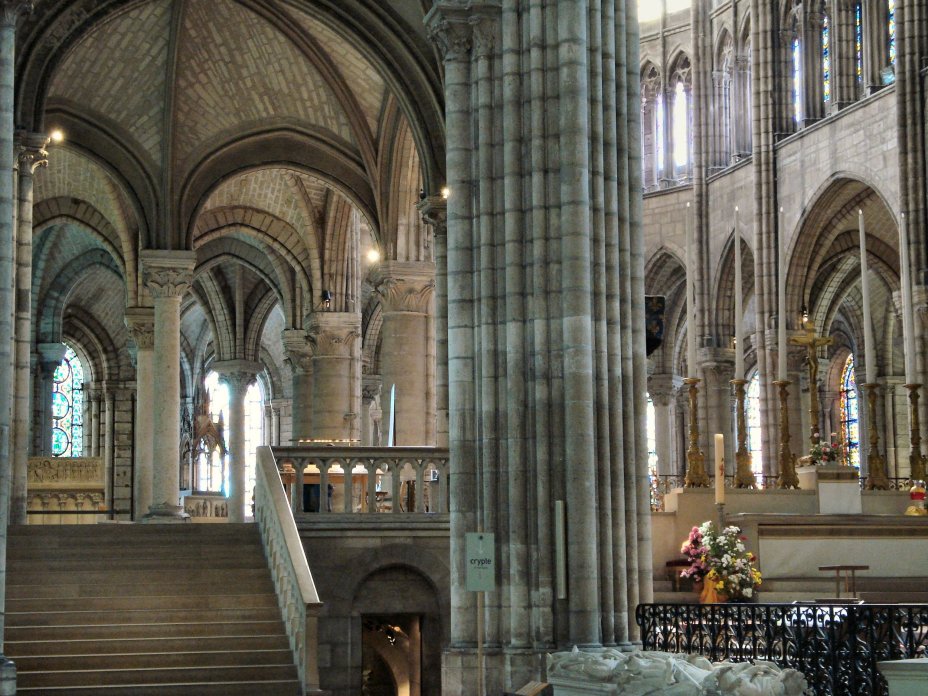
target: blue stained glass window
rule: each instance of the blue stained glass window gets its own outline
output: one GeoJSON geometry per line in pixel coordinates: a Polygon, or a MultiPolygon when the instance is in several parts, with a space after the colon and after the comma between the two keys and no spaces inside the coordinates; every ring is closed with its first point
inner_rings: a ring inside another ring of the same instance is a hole
{"type": "Polygon", "coordinates": [[[800,42],[798,38],[794,38],[792,42],[793,94],[794,119],[797,123],[801,121],[802,115],[801,105],[802,83],[801,60],[800,42]]]}
{"type": "Polygon", "coordinates": [[[53,392],[51,396],[52,424],[52,456],[78,457],[83,455],[83,412],[84,402],[83,385],[84,377],[82,364],[73,349],[67,347],[65,356],[54,372],[53,379],[53,392]]]}
{"type": "Polygon", "coordinates": [[[862,63],[863,50],[862,49],[862,11],[861,4],[857,3],[855,7],[855,63],[856,79],[858,83],[862,83],[863,76],[862,63]]]}
{"type": "MultiPolygon", "coordinates": [[[[895,4],[894,0],[888,0],[888,18],[887,25],[889,38],[888,47],[888,55],[890,64],[895,65],[896,59],[896,50],[895,33],[896,29],[895,10],[895,4]]],[[[860,7],[858,4],[858,17],[860,12],[860,7]]]]}
{"type": "Polygon", "coordinates": [[[859,468],[859,406],[856,385],[855,369],[853,355],[849,355],[842,372],[841,381],[842,386],[840,400],[842,434],[846,449],[846,463],[859,468]]]}
{"type": "Polygon", "coordinates": [[[830,82],[830,35],[828,18],[826,15],[823,19],[822,40],[822,57],[823,79],[823,87],[824,101],[827,102],[831,99],[830,82]]]}

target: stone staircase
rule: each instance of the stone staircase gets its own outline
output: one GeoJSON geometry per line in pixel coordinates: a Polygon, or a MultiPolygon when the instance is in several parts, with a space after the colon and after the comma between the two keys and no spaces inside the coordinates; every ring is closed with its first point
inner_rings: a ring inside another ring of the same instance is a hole
{"type": "Polygon", "coordinates": [[[29,694],[124,696],[196,695],[257,696],[267,694],[295,696],[301,689],[256,524],[107,525],[36,526],[10,527],[8,544],[5,654],[16,662],[18,693],[29,694]]]}

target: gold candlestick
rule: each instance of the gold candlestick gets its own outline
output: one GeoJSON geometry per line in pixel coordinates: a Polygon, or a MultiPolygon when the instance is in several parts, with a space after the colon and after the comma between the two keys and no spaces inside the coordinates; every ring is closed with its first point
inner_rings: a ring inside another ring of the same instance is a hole
{"type": "Polygon", "coordinates": [[[920,430],[918,406],[919,395],[918,391],[922,384],[905,384],[905,388],[909,390],[910,443],[911,448],[910,453],[910,478],[915,481],[921,480],[925,480],[925,460],[920,449],[920,430]]]}
{"type": "Polygon", "coordinates": [[[696,378],[686,378],[682,381],[688,386],[689,402],[689,446],[687,452],[687,469],[684,484],[684,488],[697,487],[709,487],[709,479],[705,467],[705,455],[699,447],[698,402],[698,390],[697,386],[701,379],[696,378]]]}
{"type": "Polygon", "coordinates": [[[868,474],[866,485],[866,490],[888,490],[890,486],[886,471],[885,460],[879,450],[879,435],[877,430],[876,413],[876,395],[878,384],[869,382],[862,385],[867,395],[869,448],[868,453],[868,474]]]}
{"type": "Polygon", "coordinates": [[[734,379],[729,382],[735,387],[736,410],[737,446],[735,455],[736,467],[734,482],[734,488],[756,488],[756,480],[752,468],[752,456],[746,445],[747,433],[745,419],[745,386],[748,381],[741,379],[734,379]]]}
{"type": "Polygon", "coordinates": [[[777,480],[777,488],[782,489],[800,488],[796,468],[795,456],[791,451],[789,443],[790,435],[787,397],[790,380],[777,380],[772,383],[778,387],[780,415],[779,421],[780,429],[779,456],[779,472],[777,480]]]}

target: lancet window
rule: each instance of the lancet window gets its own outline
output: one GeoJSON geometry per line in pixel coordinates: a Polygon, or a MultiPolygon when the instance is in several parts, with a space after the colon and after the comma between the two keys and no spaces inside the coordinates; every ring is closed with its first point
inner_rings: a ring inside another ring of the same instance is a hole
{"type": "Polygon", "coordinates": [[[887,15],[888,49],[888,60],[891,66],[895,66],[896,58],[896,27],[895,0],[888,0],[887,15]]]}
{"type": "Polygon", "coordinates": [[[642,131],[642,143],[644,166],[643,176],[645,189],[657,188],[664,171],[664,105],[661,74],[655,65],[648,63],[642,71],[641,93],[642,103],[641,123],[642,131]]]}
{"type": "Polygon", "coordinates": [[[856,384],[855,370],[853,354],[848,356],[841,375],[840,409],[842,433],[846,448],[846,463],[859,468],[859,405],[856,384]]]}
{"type": "Polygon", "coordinates": [[[713,75],[714,89],[715,130],[714,138],[715,166],[720,167],[728,166],[733,150],[735,113],[733,113],[734,81],[734,47],[731,35],[725,32],[720,43],[716,59],[716,68],[713,75]]]}
{"type": "Polygon", "coordinates": [[[671,76],[670,87],[673,101],[671,116],[672,160],[675,179],[687,178],[689,172],[690,165],[691,109],[691,72],[689,59],[684,55],[678,62],[676,67],[671,76]]]}
{"type": "Polygon", "coordinates": [[[63,359],[56,369],[53,376],[52,411],[52,455],[58,457],[76,457],[83,455],[83,422],[84,394],[83,390],[84,372],[80,359],[69,345],[63,359]]]}
{"type": "Polygon", "coordinates": [[[830,33],[829,20],[827,14],[822,21],[822,65],[823,87],[823,99],[827,104],[831,99],[831,56],[830,33]]]}

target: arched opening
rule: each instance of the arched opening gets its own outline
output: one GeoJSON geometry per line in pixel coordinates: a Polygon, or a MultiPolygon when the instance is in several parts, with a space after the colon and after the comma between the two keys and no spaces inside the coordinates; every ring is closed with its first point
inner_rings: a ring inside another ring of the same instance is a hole
{"type": "Polygon", "coordinates": [[[56,457],[79,457],[83,455],[84,367],[72,347],[68,346],[65,355],[53,374],[53,391],[51,395],[52,434],[51,443],[51,454],[56,457]]]}

